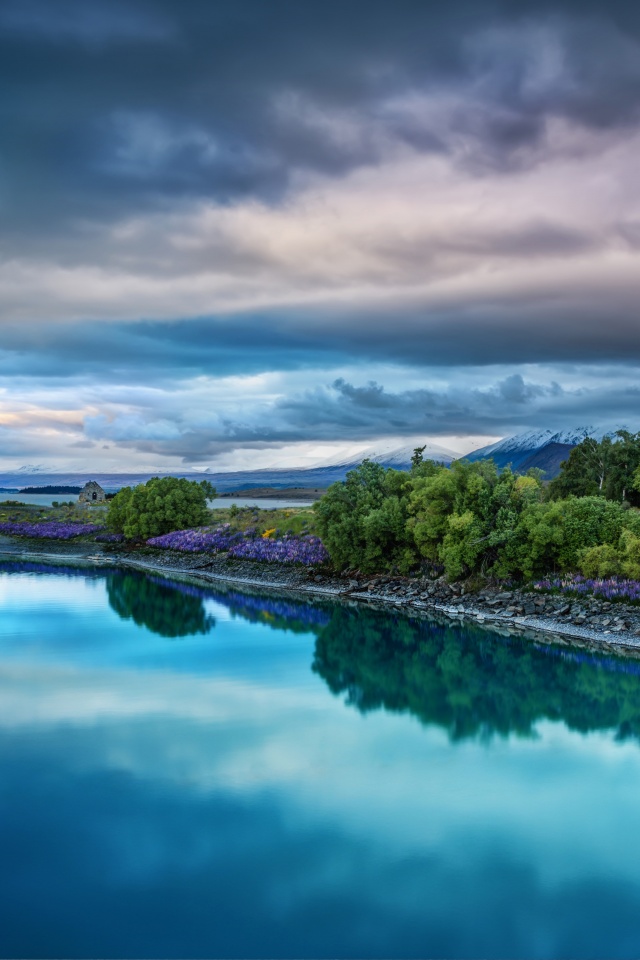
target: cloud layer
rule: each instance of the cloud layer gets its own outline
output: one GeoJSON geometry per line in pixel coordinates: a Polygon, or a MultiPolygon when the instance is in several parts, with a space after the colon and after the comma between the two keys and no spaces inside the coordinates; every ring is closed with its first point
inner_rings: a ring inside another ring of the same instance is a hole
{"type": "Polygon", "coordinates": [[[484,435],[576,417],[593,422],[610,411],[629,420],[640,347],[638,331],[640,211],[637,159],[640,143],[640,12],[624,1],[455,0],[449,4],[352,0],[339,8],[316,2],[216,3],[141,0],[125,4],[27,1],[0,5],[0,76],[7,95],[0,106],[0,357],[4,377],[0,411],[7,466],[38,454],[72,462],[64,444],[109,443],[114,462],[131,463],[136,449],[167,465],[263,444],[371,439],[384,435],[484,435]],[[268,397],[229,387],[230,378],[274,377],[268,397]],[[46,395],[36,427],[14,427],[35,395],[46,395]],[[143,402],[121,406],[118,392],[131,382],[149,391],[143,402]],[[367,382],[381,383],[376,417],[365,414],[367,382]],[[526,399],[513,401],[499,385],[522,382],[526,399]],[[199,394],[207,407],[196,416],[184,397],[199,394]],[[46,411],[63,404],[66,420],[46,411]],[[342,380],[356,392],[330,386],[342,380]]]}

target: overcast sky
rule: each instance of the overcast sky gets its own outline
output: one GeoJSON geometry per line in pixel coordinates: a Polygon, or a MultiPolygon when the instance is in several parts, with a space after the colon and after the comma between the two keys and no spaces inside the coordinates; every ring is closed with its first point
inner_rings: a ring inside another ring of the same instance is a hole
{"type": "Polygon", "coordinates": [[[429,439],[460,452],[521,429],[640,420],[640,4],[618,0],[468,0],[341,0],[19,0],[0,0],[0,470],[28,463],[109,469],[227,468],[328,457],[331,451],[388,437],[429,439]]]}

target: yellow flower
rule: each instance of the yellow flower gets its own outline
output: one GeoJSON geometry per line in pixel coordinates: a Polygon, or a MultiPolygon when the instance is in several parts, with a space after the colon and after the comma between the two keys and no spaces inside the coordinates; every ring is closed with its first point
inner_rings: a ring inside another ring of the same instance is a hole
{"type": "Polygon", "coordinates": [[[269,538],[275,533],[276,529],[277,528],[274,528],[267,530],[262,534],[262,538],[269,538]]]}

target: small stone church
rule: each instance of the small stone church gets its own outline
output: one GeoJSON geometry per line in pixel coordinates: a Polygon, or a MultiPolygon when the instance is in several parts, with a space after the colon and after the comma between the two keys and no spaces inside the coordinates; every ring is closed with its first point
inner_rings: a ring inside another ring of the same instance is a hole
{"type": "Polygon", "coordinates": [[[91,503],[104,502],[106,498],[105,492],[97,482],[93,481],[88,481],[82,489],[79,495],[79,502],[86,503],[91,503]]]}

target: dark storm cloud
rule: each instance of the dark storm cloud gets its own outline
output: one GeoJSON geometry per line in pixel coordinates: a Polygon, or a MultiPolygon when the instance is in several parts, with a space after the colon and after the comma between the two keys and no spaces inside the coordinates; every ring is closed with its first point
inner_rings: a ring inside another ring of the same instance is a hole
{"type": "Polygon", "coordinates": [[[96,383],[132,383],[139,377],[146,384],[156,384],[170,390],[172,381],[200,375],[224,376],[237,374],[248,375],[275,369],[284,370],[333,365],[344,359],[338,344],[323,343],[321,331],[310,337],[283,324],[279,330],[275,319],[268,316],[235,318],[216,324],[209,320],[192,320],[174,324],[155,322],[130,323],[43,324],[13,325],[0,328],[0,356],[5,377],[45,380],[87,379],[96,383]]]}
{"type": "Polygon", "coordinates": [[[613,131],[637,122],[640,99],[640,10],[631,3],[509,0],[456,0],[446,5],[427,2],[356,0],[343,4],[265,0],[154,0],[113,4],[88,0],[52,4],[36,0],[17,5],[9,0],[0,7],[0,82],[2,86],[0,168],[4,248],[15,253],[19,236],[63,236],[65,224],[112,220],[123,214],[206,198],[225,203],[240,197],[281,198],[296,172],[313,169],[333,176],[379,160],[385,138],[404,141],[419,151],[449,153],[479,171],[533,162],[544,147],[545,124],[550,117],[566,117],[588,128],[613,131]],[[397,97],[422,92],[432,97],[456,92],[469,102],[435,128],[432,120],[397,108],[397,97]]]}
{"type": "Polygon", "coordinates": [[[604,288],[565,298],[544,293],[520,295],[453,307],[422,307],[414,302],[327,311],[319,309],[290,309],[175,322],[88,323],[72,324],[23,323],[0,326],[0,354],[4,377],[47,379],[88,378],[96,382],[131,382],[134,377],[170,388],[172,380],[201,375],[222,376],[304,368],[321,368],[389,362],[427,368],[546,363],[640,363],[640,330],[636,297],[604,288]]]}
{"type": "Polygon", "coordinates": [[[625,380],[621,370],[622,381],[617,387],[565,389],[555,381],[540,383],[527,380],[520,374],[512,374],[482,388],[449,387],[445,389],[428,387],[398,392],[388,391],[374,381],[358,387],[340,378],[328,388],[319,388],[302,395],[291,396],[275,404],[269,415],[269,423],[259,423],[248,429],[240,424],[227,423],[228,437],[245,442],[261,437],[273,441],[291,441],[311,437],[320,440],[338,437],[368,439],[380,435],[413,436],[422,434],[426,436],[478,434],[485,435],[515,432],[541,425],[559,428],[571,423],[620,421],[640,408],[640,388],[625,380]]]}
{"type": "Polygon", "coordinates": [[[94,439],[115,441],[123,448],[158,456],[180,457],[186,463],[214,462],[218,456],[241,448],[263,450],[301,441],[318,442],[338,440],[369,441],[381,436],[431,437],[459,435],[503,435],[541,426],[558,429],[574,426],[625,423],[635,430],[637,417],[633,412],[640,409],[640,390],[634,383],[634,371],[620,369],[618,385],[563,388],[557,381],[536,382],[515,373],[481,387],[428,387],[392,392],[374,382],[356,386],[340,377],[330,385],[292,394],[259,409],[239,407],[237,416],[202,418],[196,426],[181,416],[177,407],[172,418],[158,422],[153,411],[86,419],[85,432],[94,439]]]}
{"type": "Polygon", "coordinates": [[[487,434],[508,428],[517,429],[536,421],[545,410],[555,416],[565,405],[565,392],[556,382],[546,385],[527,381],[519,374],[512,374],[490,386],[480,389],[451,388],[443,390],[425,388],[393,393],[373,381],[364,386],[355,386],[339,377],[329,389],[318,389],[301,396],[287,398],[276,405],[275,412],[283,417],[289,428],[302,430],[306,424],[313,424],[321,439],[339,435],[363,438],[375,436],[376,431],[390,435],[440,434],[447,435],[465,432],[487,434]]]}

